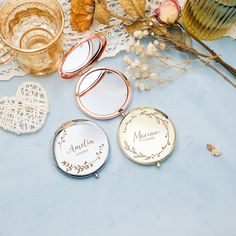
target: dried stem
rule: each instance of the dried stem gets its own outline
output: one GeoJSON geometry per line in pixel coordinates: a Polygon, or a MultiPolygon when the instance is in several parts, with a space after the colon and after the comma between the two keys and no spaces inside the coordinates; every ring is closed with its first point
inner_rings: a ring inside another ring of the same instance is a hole
{"type": "Polygon", "coordinates": [[[235,88],[236,88],[236,84],[233,82],[226,76],[215,67],[211,64],[210,63],[209,61],[204,61],[206,60],[201,59],[202,62],[204,62],[204,64],[212,69],[222,77],[235,88]]]}
{"type": "MultiPolygon", "coordinates": [[[[216,68],[211,64],[207,61],[206,61],[202,58],[210,59],[220,63],[221,62],[223,62],[224,65],[223,66],[227,68],[231,67],[226,63],[221,60],[217,54],[214,51],[210,53],[214,56],[213,57],[207,56],[199,52],[193,48],[188,47],[187,45],[175,39],[171,34],[167,32],[163,32],[163,31],[160,27],[159,31],[160,29],[162,34],[163,33],[166,39],[170,41],[180,48],[184,50],[193,54],[201,59],[204,63],[206,65],[212,69],[217,73],[224,79],[234,87],[236,88],[236,84],[233,82],[225,75],[216,68]],[[213,52],[215,54],[212,54],[213,52]]],[[[153,21],[153,26],[158,28],[158,24],[154,22],[153,21]]],[[[148,16],[147,15],[147,19],[151,22],[152,22],[152,18],[148,16]]],[[[191,37],[193,36],[191,35],[190,35],[191,37]]],[[[208,49],[212,50],[209,48],[208,48],[208,49]]],[[[233,70],[235,70],[234,67],[233,70]]],[[[230,72],[232,73],[231,70],[230,72]]],[[[206,44],[205,46],[207,46],[206,44]]],[[[203,42],[202,43],[203,45],[203,42]]]]}
{"type": "Polygon", "coordinates": [[[197,42],[203,47],[210,53],[214,56],[215,56],[214,60],[219,63],[233,75],[236,77],[236,69],[234,68],[230,65],[221,59],[217,53],[206,45],[204,42],[197,38],[195,36],[188,32],[186,30],[181,23],[177,22],[178,25],[187,33],[197,42]]]}
{"type": "Polygon", "coordinates": [[[135,21],[129,18],[121,16],[113,12],[110,12],[110,15],[115,18],[121,20],[125,22],[131,23],[131,24],[135,22],[135,21]]]}

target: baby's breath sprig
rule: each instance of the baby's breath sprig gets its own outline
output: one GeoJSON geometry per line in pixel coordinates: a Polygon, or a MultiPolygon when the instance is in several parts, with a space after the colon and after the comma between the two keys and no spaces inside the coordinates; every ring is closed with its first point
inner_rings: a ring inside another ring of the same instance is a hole
{"type": "Polygon", "coordinates": [[[133,39],[128,46],[127,51],[128,54],[124,56],[124,61],[127,66],[126,73],[128,77],[133,79],[136,87],[142,91],[150,90],[153,87],[157,85],[164,85],[169,83],[178,77],[183,73],[193,68],[188,65],[198,61],[198,58],[190,59],[186,53],[183,53],[184,57],[175,58],[171,56],[169,51],[175,49],[165,41],[162,39],[151,38],[153,39],[147,43],[141,41],[142,39],[147,37],[150,33],[146,30],[142,31],[139,30],[134,32],[133,39]]]}

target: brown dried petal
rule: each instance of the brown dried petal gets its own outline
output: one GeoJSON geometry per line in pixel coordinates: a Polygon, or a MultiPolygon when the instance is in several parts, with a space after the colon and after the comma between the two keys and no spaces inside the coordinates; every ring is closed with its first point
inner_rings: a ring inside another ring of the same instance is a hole
{"type": "Polygon", "coordinates": [[[94,12],[94,8],[96,7],[93,6],[85,5],[84,8],[87,12],[91,14],[92,13],[94,12]]]}
{"type": "Polygon", "coordinates": [[[219,156],[221,153],[220,149],[217,147],[211,144],[207,144],[207,148],[211,153],[213,156],[219,156]]]}
{"type": "Polygon", "coordinates": [[[76,28],[76,23],[77,15],[73,12],[71,12],[71,16],[70,23],[72,28],[76,28]]]}
{"type": "Polygon", "coordinates": [[[71,11],[75,13],[76,14],[85,15],[89,13],[92,13],[86,9],[88,8],[86,7],[94,7],[94,0],[71,0],[71,11]]]}
{"type": "Polygon", "coordinates": [[[93,14],[94,8],[94,0],[71,0],[71,26],[81,32],[82,32],[88,29],[92,23],[93,14]]]}
{"type": "Polygon", "coordinates": [[[78,23],[85,22],[83,21],[88,21],[92,19],[92,15],[77,15],[75,22],[78,23]]]}
{"type": "Polygon", "coordinates": [[[77,25],[77,29],[79,32],[83,32],[89,29],[89,28],[92,23],[92,19],[90,20],[83,21],[81,22],[77,22],[76,27],[77,25]]]}

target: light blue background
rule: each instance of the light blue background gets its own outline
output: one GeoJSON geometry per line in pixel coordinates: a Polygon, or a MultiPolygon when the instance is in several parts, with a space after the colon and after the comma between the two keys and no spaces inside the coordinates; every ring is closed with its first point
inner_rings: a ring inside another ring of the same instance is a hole
{"type": "MultiPolygon", "coordinates": [[[[7,82],[0,82],[0,96],[13,96],[18,86],[24,81],[39,81],[47,90],[50,102],[50,113],[44,127],[37,134],[18,136],[0,129],[0,236],[61,236],[70,235],[89,236],[94,235],[98,236],[111,235],[139,236],[143,235],[180,236],[188,235],[195,236],[204,235],[211,236],[236,236],[236,90],[210,69],[205,66],[187,73],[166,87],[156,88],[149,92],[143,93],[135,90],[133,101],[129,109],[139,106],[151,106],[162,110],[168,114],[175,123],[177,131],[177,146],[171,157],[163,163],[162,168],[140,166],[131,162],[123,156],[117,145],[116,133],[120,118],[109,121],[97,121],[106,131],[110,139],[111,149],[109,162],[101,173],[99,179],[93,178],[81,180],[69,178],[58,171],[53,160],[52,151],[52,143],[54,132],[60,124],[67,120],[87,117],[78,109],[73,96],[74,88],[77,80],[64,81],[56,74],[48,78],[33,78],[29,76],[15,78],[7,82]],[[206,149],[206,143],[212,143],[221,148],[223,154],[218,158],[213,157],[206,149]]],[[[224,59],[236,67],[236,42],[228,38],[209,43],[218,53],[224,53],[224,59]]],[[[101,61],[99,65],[113,66],[124,71],[123,56],[122,52],[118,57],[101,61]]]]}

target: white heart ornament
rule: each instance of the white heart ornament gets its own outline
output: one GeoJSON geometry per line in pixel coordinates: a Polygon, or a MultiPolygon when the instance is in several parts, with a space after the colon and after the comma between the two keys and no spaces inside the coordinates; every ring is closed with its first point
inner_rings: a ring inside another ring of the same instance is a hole
{"type": "Polygon", "coordinates": [[[45,90],[39,83],[35,82],[24,82],[19,86],[15,97],[4,97],[0,98],[0,127],[8,131],[13,132],[17,134],[21,134],[32,133],[37,131],[42,128],[46,120],[49,110],[49,106],[47,94],[45,90]]]}

